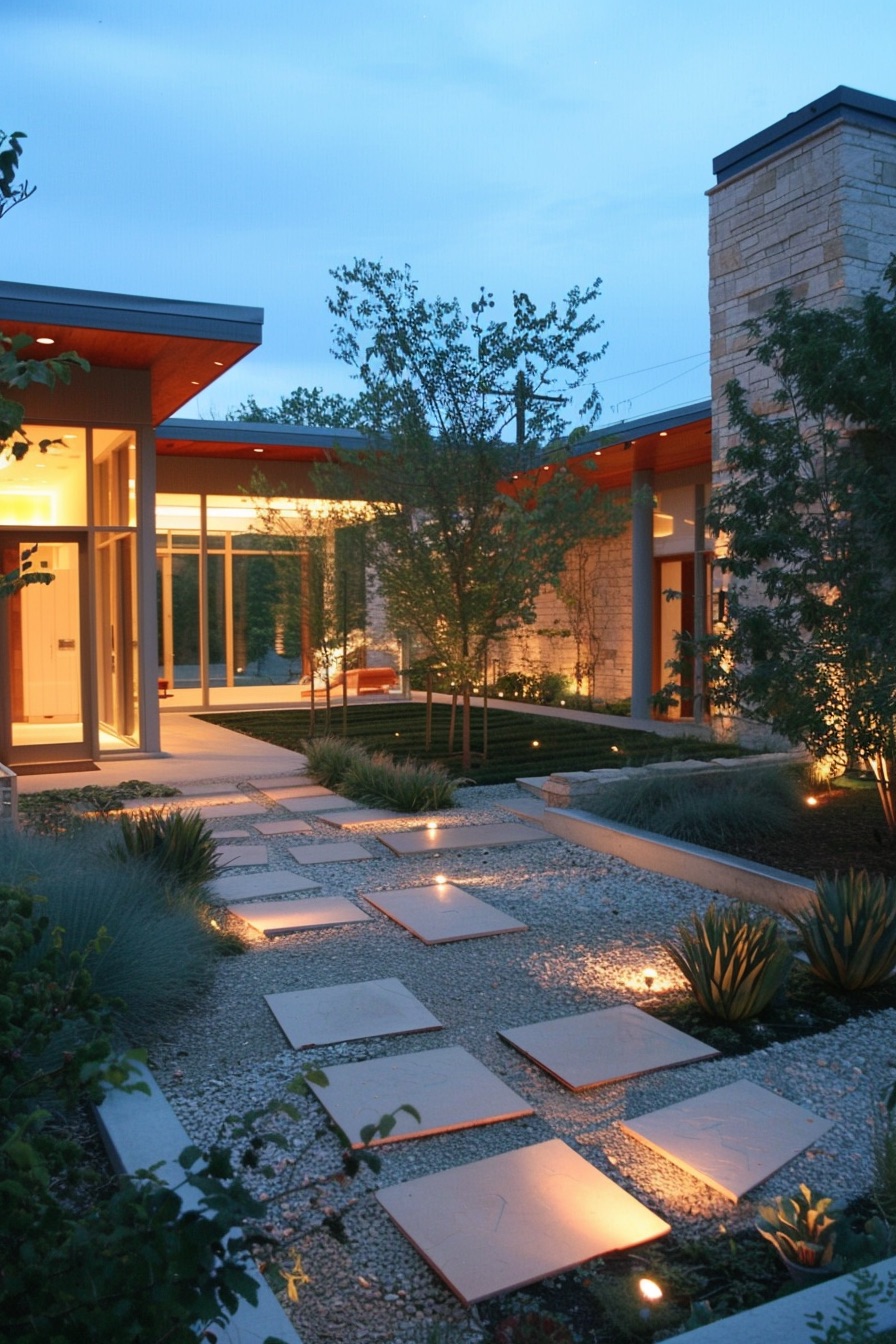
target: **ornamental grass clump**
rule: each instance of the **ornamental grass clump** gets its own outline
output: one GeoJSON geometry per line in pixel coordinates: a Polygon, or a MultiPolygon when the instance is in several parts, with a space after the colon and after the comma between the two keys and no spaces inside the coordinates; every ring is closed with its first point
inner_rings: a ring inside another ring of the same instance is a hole
{"type": "Polygon", "coordinates": [[[460,781],[453,779],[440,764],[421,764],[413,761],[395,762],[387,753],[377,752],[368,757],[363,756],[353,763],[343,778],[340,790],[345,796],[369,805],[390,807],[399,811],[415,813],[437,810],[454,806],[456,789],[460,781]]]}
{"type": "Polygon", "coordinates": [[[896,880],[887,881],[880,875],[870,876],[865,870],[850,870],[847,874],[821,875],[816,879],[816,889],[809,908],[794,916],[813,973],[832,987],[848,992],[870,989],[884,981],[896,968],[896,880]]]}
{"type": "Polygon", "coordinates": [[[712,902],[702,918],[694,913],[690,925],[682,924],[676,928],[677,940],[665,944],[665,949],[686,978],[699,1006],[707,1015],[725,1022],[738,1022],[758,1016],[785,984],[792,957],[778,930],[777,922],[770,916],[755,917],[743,903],[720,909],[712,902]]]}
{"type": "Polygon", "coordinates": [[[204,886],[215,878],[219,868],[214,837],[208,824],[196,809],[182,811],[150,808],[122,814],[118,820],[119,838],[111,850],[118,858],[144,860],[153,864],[163,880],[180,896],[199,896],[204,886]]]}
{"type": "Polygon", "coordinates": [[[308,772],[313,779],[324,787],[334,789],[338,788],[349,769],[358,762],[366,759],[366,751],[360,743],[335,735],[324,735],[319,737],[301,741],[300,748],[306,758],[308,772]]]}

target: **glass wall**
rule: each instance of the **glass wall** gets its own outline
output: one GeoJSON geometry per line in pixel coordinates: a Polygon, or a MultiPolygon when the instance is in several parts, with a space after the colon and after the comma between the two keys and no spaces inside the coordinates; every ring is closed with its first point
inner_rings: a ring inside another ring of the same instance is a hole
{"type": "Polygon", "coordinates": [[[134,430],[26,424],[27,450],[18,460],[11,444],[0,448],[0,538],[4,573],[28,560],[30,571],[47,581],[25,585],[0,610],[3,661],[8,671],[2,690],[0,744],[12,765],[93,758],[102,749],[139,747],[138,625],[136,603],[136,435],[134,430]]]}

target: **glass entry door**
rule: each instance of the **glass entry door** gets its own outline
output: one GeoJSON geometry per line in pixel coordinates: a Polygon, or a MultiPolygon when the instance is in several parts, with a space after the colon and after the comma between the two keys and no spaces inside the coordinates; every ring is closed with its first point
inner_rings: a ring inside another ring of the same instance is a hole
{"type": "MultiPolygon", "coordinates": [[[[51,763],[90,761],[93,754],[93,729],[86,690],[89,684],[90,664],[87,631],[87,557],[85,536],[55,536],[42,533],[31,563],[32,572],[49,576],[49,583],[29,583],[0,606],[2,630],[4,676],[2,726],[6,741],[0,743],[3,760],[14,768],[51,763]]],[[[0,542],[3,572],[19,567],[23,553],[35,543],[18,539],[0,542]]]]}

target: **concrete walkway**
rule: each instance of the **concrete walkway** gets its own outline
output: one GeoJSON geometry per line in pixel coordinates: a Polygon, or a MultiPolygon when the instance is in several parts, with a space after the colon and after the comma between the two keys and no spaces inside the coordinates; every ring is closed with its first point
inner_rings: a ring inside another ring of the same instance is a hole
{"type": "Polygon", "coordinates": [[[132,779],[178,786],[188,783],[221,779],[241,779],[298,772],[304,767],[305,759],[300,753],[266,743],[204,721],[185,713],[169,713],[162,716],[161,728],[163,757],[130,756],[106,759],[93,770],[24,775],[18,778],[18,793],[24,794],[55,788],[71,788],[89,785],[109,785],[132,779]]]}

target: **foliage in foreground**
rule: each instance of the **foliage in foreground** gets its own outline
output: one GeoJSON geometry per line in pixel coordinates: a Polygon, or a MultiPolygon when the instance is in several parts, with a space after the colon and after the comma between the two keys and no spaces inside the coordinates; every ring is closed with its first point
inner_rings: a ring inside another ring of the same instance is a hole
{"type": "Polygon", "coordinates": [[[193,900],[180,900],[153,867],[138,859],[120,860],[109,853],[110,828],[102,822],[56,839],[5,828],[0,833],[0,868],[6,880],[40,895],[52,927],[60,927],[63,952],[72,953],[91,944],[100,929],[106,930],[101,948],[93,946],[86,961],[98,993],[119,1004],[115,1017],[126,1032],[142,1032],[147,1021],[156,1022],[185,1005],[206,985],[216,959],[218,942],[204,910],[193,900]]]}
{"type": "Polygon", "coordinates": [[[869,989],[885,980],[896,966],[896,882],[851,869],[848,874],[821,875],[816,881],[816,889],[809,908],[793,916],[813,971],[820,979],[840,990],[851,991],[869,989]]]}
{"type": "Polygon", "coordinates": [[[7,1336],[22,1344],[67,1344],[74,1338],[86,1344],[193,1344],[197,1330],[236,1308],[240,1298],[255,1299],[257,1287],[245,1268],[244,1255],[260,1238],[252,1229],[239,1230],[244,1220],[264,1213],[236,1176],[232,1156],[226,1149],[188,1150],[183,1156],[184,1184],[198,1194],[202,1213],[185,1212],[180,1190],[164,1187],[148,1172],[142,1180],[124,1178],[110,1191],[78,1142],[66,1134],[75,1107],[101,1099],[103,1085],[142,1087],[129,1081],[130,1063],[112,1057],[107,1037],[113,1026],[108,1007],[94,989],[87,963],[103,953],[103,938],[68,953],[42,906],[28,893],[7,886],[0,889],[0,1056],[4,1061],[0,1092],[0,1178],[4,1214],[0,1228],[0,1313],[7,1336]],[[48,1069],[46,1063],[55,1039],[63,1034],[83,1041],[48,1069]]]}
{"type": "Polygon", "coordinates": [[[711,1017],[726,1022],[738,1022],[757,1016],[767,1006],[782,987],[790,969],[791,953],[779,933],[776,920],[769,916],[754,916],[746,905],[740,904],[718,908],[713,901],[702,918],[693,913],[690,924],[677,925],[676,940],[663,944],[665,949],[687,980],[701,1009],[711,1017]]]}

